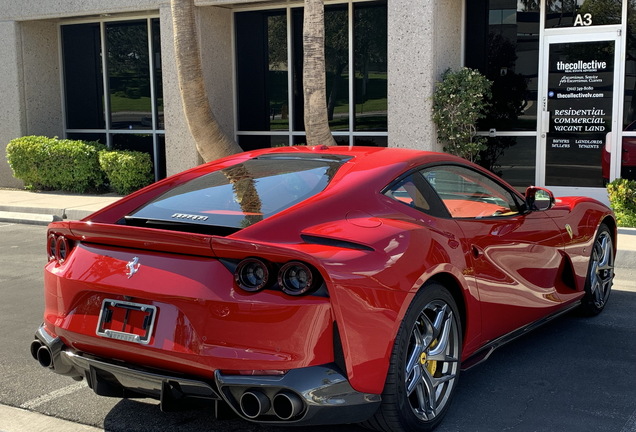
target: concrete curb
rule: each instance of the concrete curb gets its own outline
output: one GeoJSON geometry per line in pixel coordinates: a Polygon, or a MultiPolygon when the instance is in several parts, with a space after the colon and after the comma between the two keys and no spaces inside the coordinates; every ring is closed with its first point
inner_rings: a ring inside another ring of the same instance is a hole
{"type": "Polygon", "coordinates": [[[0,428],[0,432],[29,432],[36,431],[59,432],[93,432],[104,431],[102,429],[65,420],[22,409],[0,404],[0,417],[1,421],[0,428]]]}
{"type": "Polygon", "coordinates": [[[24,212],[0,211],[0,222],[19,223],[23,224],[46,225],[54,221],[59,221],[63,219],[58,216],[50,214],[44,214],[24,212]]]}
{"type": "Polygon", "coordinates": [[[122,198],[114,194],[100,195],[88,195],[47,192],[34,192],[22,190],[6,189],[0,189],[0,221],[5,222],[45,225],[53,221],[64,220],[80,220],[100,209],[122,198]]]}

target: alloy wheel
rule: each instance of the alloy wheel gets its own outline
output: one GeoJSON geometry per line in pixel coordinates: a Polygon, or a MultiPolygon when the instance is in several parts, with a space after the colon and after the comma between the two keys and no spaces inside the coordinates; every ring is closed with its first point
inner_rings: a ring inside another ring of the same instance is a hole
{"type": "Polygon", "coordinates": [[[591,263],[589,276],[591,297],[594,304],[599,309],[603,307],[610,293],[614,274],[614,252],[612,239],[608,231],[601,231],[596,239],[591,256],[591,263]]]}
{"type": "Polygon", "coordinates": [[[434,300],[423,308],[413,326],[408,346],[405,369],[405,387],[408,400],[414,413],[420,420],[429,421],[434,419],[444,408],[448,403],[454,387],[459,370],[460,341],[457,320],[450,306],[442,300],[434,300]]]}

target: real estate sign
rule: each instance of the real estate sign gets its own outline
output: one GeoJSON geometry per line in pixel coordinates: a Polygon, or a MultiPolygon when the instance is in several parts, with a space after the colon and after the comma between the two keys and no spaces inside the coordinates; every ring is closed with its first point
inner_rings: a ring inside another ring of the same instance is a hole
{"type": "Polygon", "coordinates": [[[550,44],[549,61],[548,94],[548,109],[550,117],[546,154],[546,184],[557,186],[572,186],[599,187],[604,185],[601,173],[602,153],[607,133],[611,131],[614,66],[613,62],[614,42],[610,41],[594,42],[558,43],[550,44]]]}

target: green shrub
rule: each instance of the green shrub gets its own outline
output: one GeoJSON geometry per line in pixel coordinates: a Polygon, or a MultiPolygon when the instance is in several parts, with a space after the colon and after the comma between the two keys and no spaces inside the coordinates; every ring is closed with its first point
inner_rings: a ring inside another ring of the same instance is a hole
{"type": "Polygon", "coordinates": [[[99,161],[101,168],[105,173],[111,188],[118,194],[126,195],[134,191],[150,184],[154,179],[151,159],[149,154],[135,151],[101,151],[99,155],[99,161]]]}
{"type": "Polygon", "coordinates": [[[622,227],[636,227],[636,180],[616,179],[607,185],[607,187],[610,203],[616,215],[618,225],[622,227]]]}
{"type": "Polygon", "coordinates": [[[42,164],[45,159],[44,154],[45,145],[52,139],[47,137],[37,136],[26,136],[21,138],[17,138],[9,142],[6,149],[7,160],[13,172],[14,177],[22,180],[27,188],[39,189],[43,188],[43,182],[42,178],[46,176],[38,167],[42,164]]]}
{"type": "Polygon", "coordinates": [[[7,159],[13,171],[15,177],[23,181],[28,189],[58,190],[82,193],[98,190],[104,183],[104,176],[99,166],[98,153],[104,146],[100,144],[73,140],[62,140],[38,136],[27,136],[12,140],[7,146],[7,159]]]}
{"type": "Polygon", "coordinates": [[[491,95],[491,82],[484,77],[479,71],[464,67],[456,71],[448,69],[443,73],[441,82],[438,83],[433,96],[433,119],[437,127],[438,139],[446,152],[465,158],[472,161],[476,161],[480,151],[485,149],[485,138],[475,136],[476,132],[476,121],[485,116],[485,110],[490,105],[488,101],[491,95]]]}

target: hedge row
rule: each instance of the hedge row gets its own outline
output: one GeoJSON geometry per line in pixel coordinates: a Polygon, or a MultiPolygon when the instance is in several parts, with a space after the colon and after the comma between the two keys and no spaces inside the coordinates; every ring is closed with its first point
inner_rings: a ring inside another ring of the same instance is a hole
{"type": "Polygon", "coordinates": [[[151,157],[146,153],[131,151],[110,151],[102,143],[33,136],[27,136],[14,139],[7,146],[7,159],[15,177],[23,181],[27,189],[46,190],[57,190],[80,193],[100,192],[109,188],[119,194],[128,194],[153,182],[151,157]]]}
{"type": "Polygon", "coordinates": [[[636,181],[624,179],[616,179],[607,185],[608,194],[611,206],[615,213],[618,225],[624,227],[636,227],[636,181]]]}

